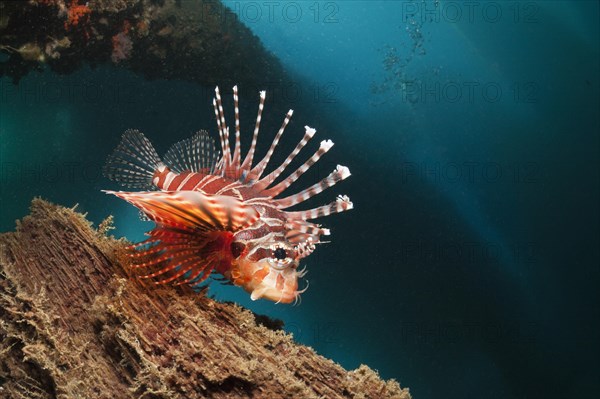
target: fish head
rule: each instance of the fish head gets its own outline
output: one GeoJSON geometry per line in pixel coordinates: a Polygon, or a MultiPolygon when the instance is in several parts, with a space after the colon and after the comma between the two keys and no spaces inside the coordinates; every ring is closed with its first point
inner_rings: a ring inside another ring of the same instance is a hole
{"type": "Polygon", "coordinates": [[[306,289],[298,290],[298,281],[306,272],[298,270],[301,255],[298,250],[297,246],[293,245],[284,239],[276,241],[261,239],[253,240],[237,240],[232,243],[232,251],[236,257],[233,262],[229,277],[234,284],[243,287],[251,296],[252,301],[262,298],[279,303],[288,303],[295,302],[306,289]]]}

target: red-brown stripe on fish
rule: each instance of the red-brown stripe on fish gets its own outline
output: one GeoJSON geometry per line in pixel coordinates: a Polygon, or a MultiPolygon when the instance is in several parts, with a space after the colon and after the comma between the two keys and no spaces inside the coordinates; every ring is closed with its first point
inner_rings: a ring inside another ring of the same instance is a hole
{"type": "Polygon", "coordinates": [[[242,158],[238,87],[233,87],[235,127],[234,148],[230,147],[230,133],[225,118],[220,91],[216,88],[213,104],[220,144],[220,155],[206,130],[173,145],[161,160],[149,140],[138,130],[126,130],[118,146],[108,158],[103,172],[107,177],[127,187],[145,190],[136,192],[106,191],[131,203],[156,224],[147,240],[131,246],[132,267],[148,271],[139,277],[152,280],[157,284],[169,283],[199,285],[213,273],[217,273],[249,292],[253,300],[262,298],[285,303],[296,302],[305,290],[298,290],[298,279],[306,273],[298,270],[299,260],[310,255],[321,242],[319,237],[331,234],[329,230],[309,221],[351,209],[353,205],[347,196],[341,195],[328,205],[301,211],[285,210],[303,202],[350,176],[349,168],[338,165],[334,171],[317,183],[297,193],[277,198],[282,193],[334,146],[330,140],[322,141],[317,151],[293,172],[276,184],[274,183],[317,132],[305,125],[305,133],[294,149],[281,164],[263,177],[273,154],[293,114],[292,110],[288,111],[265,156],[254,164],[254,157],[267,93],[262,90],[250,148],[242,158]]]}

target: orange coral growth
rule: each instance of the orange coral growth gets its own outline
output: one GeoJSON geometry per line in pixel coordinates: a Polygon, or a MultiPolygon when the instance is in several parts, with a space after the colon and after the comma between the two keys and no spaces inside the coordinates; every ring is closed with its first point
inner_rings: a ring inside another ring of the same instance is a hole
{"type": "Polygon", "coordinates": [[[139,35],[144,36],[148,34],[149,26],[149,24],[144,20],[140,20],[136,25],[136,30],[141,34],[139,35]]]}
{"type": "Polygon", "coordinates": [[[83,17],[87,16],[87,20],[89,20],[89,15],[91,11],[87,5],[79,5],[78,2],[80,0],[72,0],[70,6],[68,10],[68,18],[65,24],[65,30],[69,30],[70,28],[78,25],[80,21],[83,17]]]}
{"type": "Polygon", "coordinates": [[[131,22],[130,24],[129,20],[125,20],[123,24],[123,30],[122,30],[125,34],[129,33],[129,31],[131,27],[131,22]]]}
{"type": "Polygon", "coordinates": [[[123,27],[122,31],[112,37],[112,42],[113,50],[111,56],[113,62],[117,63],[130,57],[133,47],[133,43],[128,34],[131,28],[131,24],[128,20],[124,20],[123,27]]]}

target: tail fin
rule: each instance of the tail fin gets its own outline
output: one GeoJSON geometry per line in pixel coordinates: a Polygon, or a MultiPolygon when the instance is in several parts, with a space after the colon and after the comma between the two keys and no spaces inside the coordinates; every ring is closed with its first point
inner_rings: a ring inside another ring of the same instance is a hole
{"type": "Polygon", "coordinates": [[[139,130],[127,130],[123,135],[120,143],[110,156],[109,156],[103,169],[103,174],[108,178],[119,183],[124,186],[132,188],[151,189],[153,188],[152,180],[155,172],[159,167],[163,165],[156,151],[148,139],[139,130]]]}

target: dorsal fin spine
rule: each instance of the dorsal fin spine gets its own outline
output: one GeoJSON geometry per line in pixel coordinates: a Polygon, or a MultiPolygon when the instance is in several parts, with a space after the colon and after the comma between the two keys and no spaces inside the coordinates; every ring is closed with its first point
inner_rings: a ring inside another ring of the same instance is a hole
{"type": "Polygon", "coordinates": [[[300,203],[320,193],[326,189],[332,187],[340,181],[345,179],[351,175],[349,170],[346,166],[337,165],[336,169],[326,177],[317,183],[309,187],[302,191],[284,198],[275,201],[278,206],[284,209],[300,203]]]}
{"type": "Polygon", "coordinates": [[[275,170],[255,184],[256,191],[262,191],[273,183],[287,167],[308,142],[312,138],[316,132],[316,130],[305,125],[305,134],[292,152],[288,156],[284,162],[275,170]]]}
{"type": "Polygon", "coordinates": [[[226,173],[230,166],[232,161],[231,156],[229,141],[229,128],[227,127],[220,93],[218,86],[215,89],[216,109],[218,109],[218,115],[216,110],[218,124],[222,133],[223,137],[221,142],[222,146],[223,172],[226,173]]]}
{"type": "Polygon", "coordinates": [[[325,153],[329,151],[333,145],[333,142],[330,140],[325,140],[320,143],[319,149],[302,165],[294,172],[285,179],[279,183],[275,186],[263,192],[265,194],[272,197],[276,196],[285,190],[295,181],[303,174],[322,157],[325,153]]]}
{"type": "Polygon", "coordinates": [[[241,139],[240,127],[239,107],[238,88],[236,84],[233,88],[234,107],[235,119],[235,147],[233,157],[233,166],[236,172],[236,178],[239,178],[240,172],[241,139]]]}
{"type": "Polygon", "coordinates": [[[251,174],[255,175],[256,179],[260,178],[267,166],[273,153],[293,114],[293,110],[291,108],[287,113],[282,124],[273,141],[267,153],[264,158],[260,161],[254,169],[252,169],[251,174]]]}
{"type": "MultiPolygon", "coordinates": [[[[221,125],[221,123],[217,104],[216,99],[213,98],[213,105],[216,119],[217,125],[221,147],[223,149],[225,148],[225,144],[224,140],[225,136],[224,133],[223,128],[221,125]]],[[[216,172],[221,172],[223,167],[223,158],[222,156],[217,165],[218,169],[216,172]]]]}
{"type": "Polygon", "coordinates": [[[249,171],[252,167],[253,157],[256,149],[256,145],[262,117],[266,96],[266,91],[260,91],[259,95],[260,99],[257,115],[253,136],[250,148],[242,164],[241,169],[249,171]]]}
{"type": "Polygon", "coordinates": [[[322,206],[320,207],[302,211],[286,212],[288,219],[293,219],[310,220],[330,215],[330,214],[337,213],[353,209],[353,204],[347,196],[343,195],[339,195],[336,200],[327,205],[322,206]]]}

